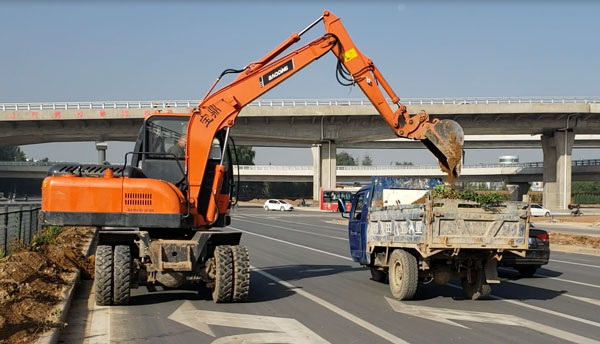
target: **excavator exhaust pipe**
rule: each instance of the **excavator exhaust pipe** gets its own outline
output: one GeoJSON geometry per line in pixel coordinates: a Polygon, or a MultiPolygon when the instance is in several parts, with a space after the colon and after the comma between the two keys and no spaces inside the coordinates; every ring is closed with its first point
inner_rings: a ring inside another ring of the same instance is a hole
{"type": "Polygon", "coordinates": [[[442,120],[437,123],[427,128],[425,133],[425,137],[422,141],[427,148],[436,156],[439,161],[440,167],[452,179],[460,175],[460,171],[462,155],[462,151],[464,142],[464,133],[462,127],[456,122],[452,120],[442,120]]]}

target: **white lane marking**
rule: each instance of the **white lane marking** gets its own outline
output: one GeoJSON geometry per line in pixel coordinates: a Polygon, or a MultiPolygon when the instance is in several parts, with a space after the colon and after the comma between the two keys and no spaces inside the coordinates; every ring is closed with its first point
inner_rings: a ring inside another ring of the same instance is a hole
{"type": "Polygon", "coordinates": [[[344,238],[317,233],[305,231],[279,226],[262,223],[248,220],[244,219],[239,219],[239,220],[244,222],[248,222],[261,225],[266,226],[277,228],[289,231],[297,232],[323,237],[339,240],[348,241],[348,239],[344,238]]]}
{"type": "MultiPolygon", "coordinates": [[[[262,219],[266,219],[283,222],[294,224],[310,226],[311,227],[321,228],[334,230],[339,231],[345,231],[345,228],[337,228],[312,224],[303,222],[295,222],[282,220],[278,218],[274,218],[261,216],[249,216],[249,217],[262,219]]],[[[341,226],[348,227],[345,225],[339,225],[341,226]]]]}
{"type": "MultiPolygon", "coordinates": [[[[532,309],[541,312],[553,315],[559,317],[587,324],[596,327],[600,327],[600,323],[589,320],[566,314],[536,306],[532,305],[519,301],[507,299],[495,295],[491,295],[488,297],[522,307],[532,309]]],[[[446,285],[453,288],[462,290],[462,287],[450,283],[446,285]]]]}
{"type": "Polygon", "coordinates": [[[600,300],[584,297],[566,294],[562,294],[561,296],[565,296],[568,297],[584,302],[592,304],[598,306],[600,306],[600,300]]]}
{"type": "Polygon", "coordinates": [[[589,287],[600,288],[600,286],[592,284],[581,282],[569,280],[556,277],[552,277],[544,275],[536,274],[533,276],[539,277],[556,280],[564,282],[570,283],[587,286],[589,287]]]}
{"type": "Polygon", "coordinates": [[[412,304],[395,300],[385,297],[386,300],[390,305],[394,311],[405,314],[439,322],[446,324],[468,329],[468,327],[457,323],[451,320],[457,320],[471,322],[475,322],[516,326],[529,328],[538,332],[576,343],[600,343],[595,340],[548,326],[512,315],[495,313],[438,308],[419,306],[412,304]]]}
{"type": "Polygon", "coordinates": [[[600,270],[600,266],[596,265],[587,264],[581,263],[571,262],[559,260],[554,259],[550,259],[551,262],[556,262],[560,263],[577,265],[582,266],[590,267],[595,268],[599,268],[600,270]]]}
{"type": "Polygon", "coordinates": [[[94,301],[94,306],[92,310],[91,323],[90,332],[88,338],[90,338],[89,344],[107,344],[111,343],[111,326],[110,322],[111,318],[111,306],[98,306],[94,301]]]}
{"type": "Polygon", "coordinates": [[[295,319],[247,314],[242,314],[199,310],[189,301],[185,301],[180,307],[171,314],[168,318],[211,336],[216,338],[216,334],[210,329],[210,325],[223,326],[255,330],[267,331],[269,332],[240,334],[222,337],[215,340],[211,343],[231,344],[236,343],[296,343],[300,344],[305,343],[321,343],[323,344],[330,343],[295,319]]]}
{"type": "Polygon", "coordinates": [[[280,284],[304,297],[309,299],[314,302],[363,328],[384,339],[392,343],[409,343],[382,329],[348,312],[306,291],[276,277],[255,267],[252,267],[254,271],[280,284]]]}
{"type": "MultiPolygon", "coordinates": [[[[505,299],[494,295],[490,295],[490,297],[499,300],[507,302],[518,306],[532,309],[536,310],[540,312],[551,314],[556,316],[591,325],[593,326],[600,327],[600,323],[581,318],[558,312],[540,307],[531,305],[521,302],[513,300],[505,299]]],[[[347,260],[353,260],[343,256],[320,250],[309,247],[262,235],[231,227],[231,226],[228,227],[248,234],[254,235],[268,239],[311,250],[315,251],[340,258],[347,260]]],[[[462,287],[451,284],[447,284],[447,286],[458,289],[462,290],[462,287]]]]}
{"type": "MultiPolygon", "coordinates": [[[[537,274],[532,275],[539,278],[551,279],[560,281],[570,283],[587,286],[589,287],[600,288],[600,286],[598,285],[592,284],[576,281],[569,280],[556,277],[553,277],[545,275],[537,274]]],[[[506,271],[514,271],[500,266],[499,270],[506,271]]]]}
{"type": "Polygon", "coordinates": [[[275,241],[284,243],[290,245],[321,253],[337,257],[345,260],[349,260],[351,261],[352,259],[345,256],[339,255],[325,251],[306,246],[286,241],[255,233],[240,229],[230,226],[228,226],[228,228],[252,235],[258,236],[264,238],[275,241]]]}

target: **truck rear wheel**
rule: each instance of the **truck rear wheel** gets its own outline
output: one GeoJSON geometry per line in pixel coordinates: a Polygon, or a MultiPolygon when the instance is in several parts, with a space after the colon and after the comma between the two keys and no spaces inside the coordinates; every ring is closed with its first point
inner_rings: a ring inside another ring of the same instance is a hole
{"type": "Polygon", "coordinates": [[[482,299],[486,298],[490,295],[492,290],[490,285],[486,282],[484,270],[473,270],[470,283],[467,277],[461,278],[461,282],[463,290],[465,297],[474,300],[482,299]]]}
{"type": "Polygon", "coordinates": [[[119,245],[114,247],[114,258],[113,279],[114,283],[113,290],[113,303],[116,305],[124,305],[129,304],[131,284],[131,251],[129,246],[125,245],[119,245]]]}
{"type": "Polygon", "coordinates": [[[218,303],[231,302],[233,290],[233,267],[232,250],[230,246],[225,245],[215,246],[214,254],[215,274],[215,279],[214,288],[212,293],[213,301],[218,303]]]}
{"type": "Polygon", "coordinates": [[[387,277],[388,277],[388,273],[386,271],[380,270],[375,267],[370,267],[371,277],[373,281],[384,283],[387,277]]]}
{"type": "Polygon", "coordinates": [[[99,245],[96,250],[95,259],[95,300],[97,305],[110,305],[112,298],[113,270],[113,248],[109,245],[99,245]]]}
{"type": "Polygon", "coordinates": [[[409,300],[413,298],[416,293],[418,282],[418,268],[416,258],[408,252],[402,249],[395,249],[391,255],[389,265],[389,283],[391,292],[394,298],[401,300],[409,300]]]}
{"type": "Polygon", "coordinates": [[[237,245],[231,247],[233,258],[233,287],[232,302],[243,302],[247,301],[250,283],[250,269],[248,249],[245,246],[237,245]]]}

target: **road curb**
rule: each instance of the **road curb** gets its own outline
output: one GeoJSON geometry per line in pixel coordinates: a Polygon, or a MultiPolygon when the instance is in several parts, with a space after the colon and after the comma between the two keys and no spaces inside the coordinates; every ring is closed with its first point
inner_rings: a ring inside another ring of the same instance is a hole
{"type": "MultiPolygon", "coordinates": [[[[63,301],[53,310],[60,312],[60,316],[57,322],[60,323],[65,323],[67,318],[70,306],[75,293],[76,286],[80,282],[81,274],[80,268],[75,274],[72,284],[68,289],[63,291],[63,301]]],[[[36,342],[38,344],[57,344],[61,328],[56,327],[44,333],[40,337],[36,342]]],[[[98,237],[98,231],[97,229],[87,245],[82,251],[85,257],[89,257],[94,250],[98,237]]]]}

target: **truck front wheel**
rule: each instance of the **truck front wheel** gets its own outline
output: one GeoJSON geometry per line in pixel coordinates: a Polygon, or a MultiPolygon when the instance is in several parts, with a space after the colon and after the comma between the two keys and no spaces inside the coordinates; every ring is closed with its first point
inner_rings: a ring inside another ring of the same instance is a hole
{"type": "Polygon", "coordinates": [[[484,270],[472,270],[471,278],[470,280],[466,277],[461,278],[461,282],[463,290],[465,297],[470,299],[475,300],[486,298],[491,294],[491,287],[486,281],[484,270]]]}
{"type": "Polygon", "coordinates": [[[96,304],[102,306],[111,304],[112,297],[113,267],[113,248],[109,245],[99,245],[96,250],[95,259],[95,274],[94,278],[95,292],[95,298],[96,304]]]}
{"type": "Polygon", "coordinates": [[[408,252],[402,249],[395,249],[391,255],[389,265],[389,283],[391,292],[394,298],[401,300],[409,300],[413,298],[417,291],[418,279],[418,268],[416,258],[408,252]]]}

